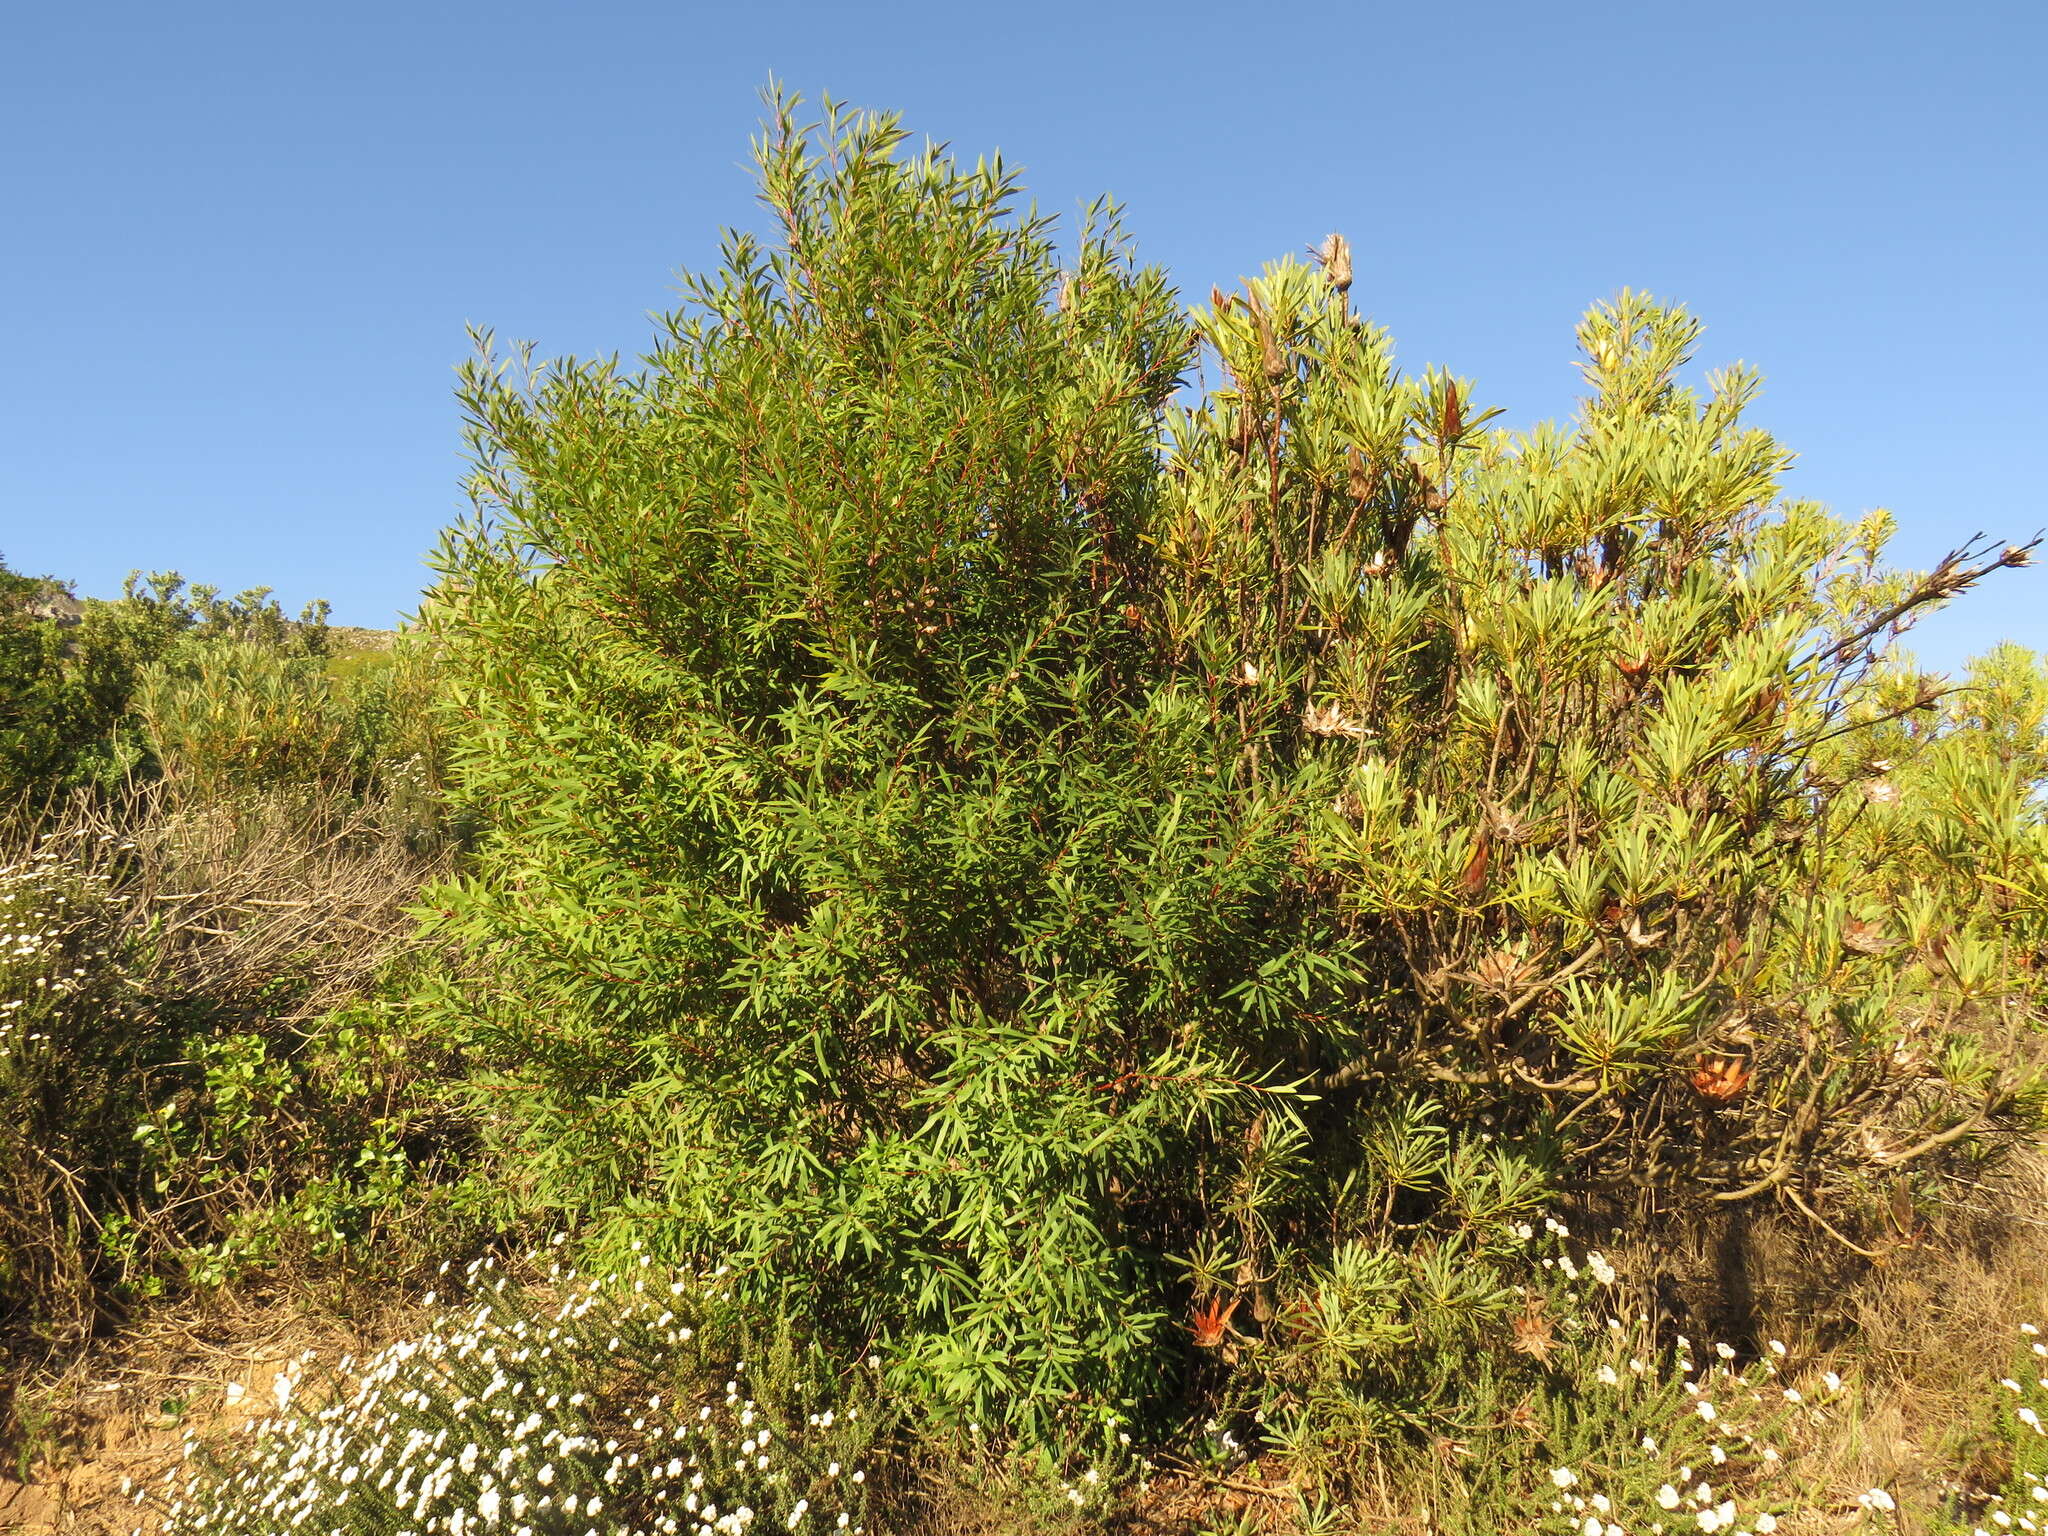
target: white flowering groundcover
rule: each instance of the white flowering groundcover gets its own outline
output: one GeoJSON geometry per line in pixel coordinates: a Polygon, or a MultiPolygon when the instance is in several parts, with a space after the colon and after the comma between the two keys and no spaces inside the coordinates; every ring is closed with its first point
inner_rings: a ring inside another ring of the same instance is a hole
{"type": "Polygon", "coordinates": [[[346,1358],[319,1376],[308,1358],[276,1380],[274,1410],[225,1445],[187,1441],[185,1468],[157,1487],[131,1490],[137,1506],[156,1505],[166,1536],[586,1536],[739,1536],[748,1531],[863,1531],[869,1488],[859,1457],[872,1440],[876,1415],[861,1413],[866,1366],[857,1367],[851,1393],[817,1390],[808,1409],[756,1400],[757,1365],[721,1354],[697,1332],[723,1276],[672,1275],[642,1257],[622,1274],[583,1278],[554,1267],[541,1287],[514,1286],[487,1260],[469,1267],[469,1297],[435,1312],[428,1327],[360,1362],[346,1358]]]}

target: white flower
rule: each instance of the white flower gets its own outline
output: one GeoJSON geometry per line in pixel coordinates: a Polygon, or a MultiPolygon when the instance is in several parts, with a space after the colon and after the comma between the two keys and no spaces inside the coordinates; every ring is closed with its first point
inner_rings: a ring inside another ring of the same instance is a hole
{"type": "Polygon", "coordinates": [[[1823,1373],[1822,1380],[1823,1384],[1830,1393],[1839,1392],[1842,1386],[1842,1378],[1835,1372],[1831,1370],[1823,1373]]]}
{"type": "Polygon", "coordinates": [[[1858,1497],[1858,1503],[1864,1507],[1890,1513],[1896,1509],[1896,1504],[1892,1496],[1883,1488],[1873,1488],[1858,1497]]]}
{"type": "Polygon", "coordinates": [[[1581,1536],[1602,1536],[1602,1521],[1595,1515],[1587,1515],[1581,1528],[1581,1536]]]}
{"type": "Polygon", "coordinates": [[[1771,1536],[1778,1526],[1775,1516],[1767,1510],[1758,1514],[1753,1522],[1755,1530],[1761,1536],[1771,1536]]]}
{"type": "Polygon", "coordinates": [[[1614,1386],[1618,1385],[1619,1379],[1617,1374],[1612,1366],[1603,1364],[1596,1373],[1596,1379],[1601,1385],[1614,1386]]]}
{"type": "Polygon", "coordinates": [[[1804,1401],[1802,1395],[1797,1388],[1788,1387],[1783,1390],[1784,1400],[1792,1404],[1799,1404],[1804,1401]]]}
{"type": "Polygon", "coordinates": [[[1566,1467],[1561,1467],[1551,1470],[1550,1479],[1556,1488],[1565,1489],[1574,1485],[1578,1480],[1577,1474],[1573,1469],[1566,1467]]]}
{"type": "Polygon", "coordinates": [[[1731,1360],[1735,1357],[1735,1350],[1725,1342],[1715,1343],[1714,1349],[1716,1354],[1724,1361],[1731,1360]]]}
{"type": "Polygon", "coordinates": [[[1718,1414],[1713,1402],[1702,1400],[1696,1404],[1695,1411],[1702,1420],[1709,1422],[1714,1421],[1718,1414]]]}
{"type": "MultiPolygon", "coordinates": [[[[1781,1341],[1773,1339],[1768,1342],[1768,1348],[1773,1355],[1781,1357],[1787,1353],[1787,1346],[1781,1341]]],[[[1764,1515],[1760,1520],[1768,1517],[1764,1515]]],[[[1774,1517],[1772,1522],[1775,1526],[1774,1517]]]]}
{"type": "Polygon", "coordinates": [[[1720,1530],[1724,1523],[1721,1509],[1710,1507],[1698,1511],[1695,1518],[1700,1531],[1711,1533],[1720,1530]]]}
{"type": "Polygon", "coordinates": [[[1666,1482],[1657,1490],[1656,1499],[1659,1506],[1667,1511],[1676,1509],[1681,1501],[1681,1496],[1676,1488],[1666,1482]]]}
{"type": "Polygon", "coordinates": [[[2033,1408],[2023,1406],[2017,1410],[2016,1415],[2019,1421],[2029,1426],[2038,1434],[2043,1433],[2043,1427],[2037,1412],[2033,1408]]]}

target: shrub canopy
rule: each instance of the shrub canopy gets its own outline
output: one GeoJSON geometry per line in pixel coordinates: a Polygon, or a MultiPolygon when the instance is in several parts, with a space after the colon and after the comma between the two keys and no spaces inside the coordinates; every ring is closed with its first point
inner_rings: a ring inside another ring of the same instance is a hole
{"type": "Polygon", "coordinates": [[[1399,374],[1386,336],[1353,313],[1341,240],[1190,317],[1097,206],[1067,263],[1003,166],[908,150],[895,120],[833,112],[813,130],[783,101],[757,152],[774,240],[729,234],[720,272],[693,279],[641,371],[570,359],[513,376],[489,353],[466,374],[479,517],[450,534],[428,619],[447,667],[453,776],[488,828],[468,876],[431,896],[438,927],[473,963],[426,1004],[458,1033],[508,1209],[570,1209],[617,1243],[639,1239],[731,1264],[739,1288],[888,1354],[903,1379],[984,1420],[1154,1399],[1195,1345],[1266,1366],[1277,1391],[1359,1406],[1382,1399],[1407,1347],[1453,1319],[1478,1326],[1511,1304],[1488,1259],[1555,1190],[1648,1221],[1780,1200],[1841,1231],[1871,1191],[2033,1124],[2040,1091],[2025,1066],[2034,995],[2011,954],[2041,941],[2039,901],[1978,902],[1916,926],[1900,893],[1968,863],[1953,839],[2005,837],[2014,889],[2045,891],[2030,765],[1980,782],[1981,824],[1872,840],[1892,783],[1882,722],[1938,701],[1878,662],[1899,622],[2022,550],[1906,578],[1877,565],[1884,527],[1772,502],[1786,453],[1742,418],[1757,381],[1731,369],[1698,395],[1676,381],[1699,330],[1683,312],[1626,293],[1580,327],[1589,395],[1576,422],[1517,435],[1491,429],[1466,380],[1399,374]]]}

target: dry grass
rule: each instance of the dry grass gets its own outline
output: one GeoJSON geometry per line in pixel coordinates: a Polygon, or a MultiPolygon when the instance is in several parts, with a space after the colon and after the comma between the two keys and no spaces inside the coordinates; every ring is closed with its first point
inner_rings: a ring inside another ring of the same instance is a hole
{"type": "Polygon", "coordinates": [[[24,857],[38,846],[54,846],[69,854],[83,873],[108,875],[130,932],[145,938],[152,987],[226,1002],[271,991],[282,976],[301,983],[291,1010],[271,1017],[280,1024],[301,1024],[361,994],[379,968],[410,940],[413,925],[404,912],[423,882],[446,870],[449,852],[428,833],[396,823],[390,802],[318,784],[231,798],[186,799],[175,784],[148,784],[112,801],[82,796],[41,818],[15,820],[0,843],[0,862],[24,857]]]}

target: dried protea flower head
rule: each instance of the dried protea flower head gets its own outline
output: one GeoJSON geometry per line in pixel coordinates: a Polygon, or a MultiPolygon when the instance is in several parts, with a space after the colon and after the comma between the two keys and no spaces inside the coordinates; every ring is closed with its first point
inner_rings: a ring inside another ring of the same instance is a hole
{"type": "Polygon", "coordinates": [[[1327,737],[1345,737],[1353,739],[1362,739],[1372,734],[1362,722],[1348,716],[1334,703],[1306,706],[1302,718],[1302,726],[1309,734],[1327,737]]]}
{"type": "Polygon", "coordinates": [[[1551,1322],[1545,1315],[1546,1298],[1533,1292],[1526,1299],[1523,1312],[1510,1319],[1510,1348],[1534,1359],[1540,1364],[1547,1365],[1557,1339],[1551,1322]]]}
{"type": "Polygon", "coordinates": [[[1473,967],[1473,979],[1481,988],[1506,996],[1523,990],[1542,973],[1542,967],[1526,956],[1507,948],[1493,950],[1473,967]]]}
{"type": "Polygon", "coordinates": [[[1347,293],[1352,281],[1353,272],[1350,246],[1345,237],[1336,232],[1331,232],[1320,246],[1311,248],[1311,254],[1321,266],[1327,278],[1340,295],[1347,293]]]}

